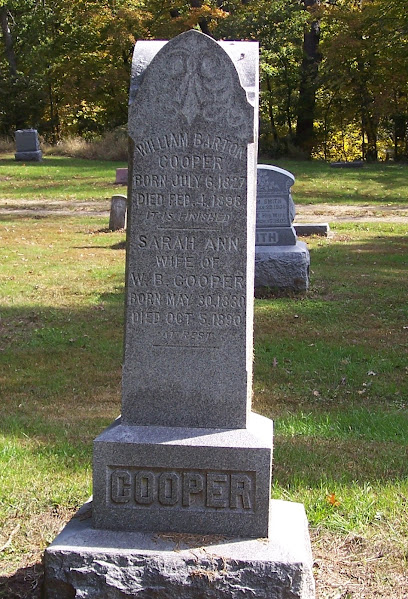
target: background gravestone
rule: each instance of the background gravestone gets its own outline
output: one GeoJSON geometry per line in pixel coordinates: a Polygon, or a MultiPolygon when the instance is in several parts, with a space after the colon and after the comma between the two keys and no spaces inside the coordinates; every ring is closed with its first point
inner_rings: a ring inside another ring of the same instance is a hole
{"type": "Polygon", "coordinates": [[[38,134],[37,130],[33,129],[28,129],[24,130],[18,130],[15,132],[16,146],[15,161],[42,161],[42,153],[40,149],[38,134]]]}
{"type": "Polygon", "coordinates": [[[294,176],[289,172],[274,166],[264,165],[259,165],[257,169],[256,245],[267,245],[290,246],[296,245],[296,232],[292,225],[295,215],[295,209],[290,190],[295,181],[294,176]]]}
{"type": "Polygon", "coordinates": [[[115,184],[126,185],[127,185],[128,181],[128,168],[126,167],[124,168],[116,168],[115,184]]]}
{"type": "Polygon", "coordinates": [[[314,593],[310,547],[303,505],[270,501],[272,442],[272,421],[251,412],[254,255],[255,235],[255,197],[258,48],[256,42],[220,42],[192,30],[168,42],[138,42],[133,59],[128,129],[132,141],[127,239],[125,344],[122,389],[122,416],[94,441],[92,527],[87,519],[89,505],[66,528],[45,553],[46,599],[133,597],[179,597],[185,599],[252,597],[265,598],[290,596],[295,599],[312,599],[314,593]]]}
{"type": "Polygon", "coordinates": [[[114,231],[125,228],[126,219],[127,205],[127,197],[124,195],[113,195],[111,201],[109,225],[108,229],[114,231]]]}
{"type": "Polygon", "coordinates": [[[267,165],[257,165],[257,209],[256,232],[255,275],[255,289],[262,290],[266,288],[288,293],[308,290],[309,283],[310,257],[306,243],[297,240],[296,233],[293,223],[295,216],[295,208],[290,191],[295,181],[293,174],[278,167],[267,165]]]}

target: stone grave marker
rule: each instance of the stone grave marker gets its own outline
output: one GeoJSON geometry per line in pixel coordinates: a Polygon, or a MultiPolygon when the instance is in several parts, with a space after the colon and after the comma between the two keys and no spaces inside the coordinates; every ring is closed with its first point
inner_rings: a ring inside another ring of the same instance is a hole
{"type": "Polygon", "coordinates": [[[28,129],[24,130],[18,130],[15,132],[16,146],[15,161],[42,161],[42,153],[40,149],[38,134],[37,130],[33,129],[28,129]]]}
{"type": "Polygon", "coordinates": [[[46,552],[46,599],[67,599],[75,591],[82,597],[104,599],[120,593],[125,596],[201,598],[208,595],[225,599],[233,596],[270,598],[277,589],[290,589],[292,598],[314,598],[311,554],[303,505],[274,502],[271,515],[270,491],[272,447],[272,421],[251,412],[256,159],[258,99],[258,45],[253,42],[217,42],[196,31],[189,31],[168,42],[138,42],[133,58],[128,129],[131,141],[127,238],[125,340],[122,388],[122,416],[94,441],[92,525],[86,518],[88,506],[83,509],[83,516],[70,523],[46,552]]]}
{"type": "Polygon", "coordinates": [[[128,168],[126,167],[124,168],[116,168],[115,184],[123,185],[127,185],[128,181],[128,168]]]}
{"type": "Polygon", "coordinates": [[[295,215],[295,208],[290,191],[291,187],[294,183],[295,179],[293,175],[287,171],[278,167],[266,165],[259,165],[257,171],[257,205],[256,228],[256,245],[276,245],[283,246],[296,244],[296,233],[292,225],[295,215]]]}
{"type": "Polygon", "coordinates": [[[127,206],[127,196],[119,194],[112,196],[111,203],[110,215],[109,224],[109,230],[115,231],[121,229],[125,227],[126,220],[127,206]]]}
{"type": "Polygon", "coordinates": [[[293,223],[295,216],[295,207],[291,194],[291,188],[295,181],[293,174],[276,166],[264,165],[257,165],[257,206],[256,229],[255,282],[255,288],[268,288],[290,293],[307,290],[309,285],[310,255],[305,243],[297,240],[296,232],[293,223]]]}

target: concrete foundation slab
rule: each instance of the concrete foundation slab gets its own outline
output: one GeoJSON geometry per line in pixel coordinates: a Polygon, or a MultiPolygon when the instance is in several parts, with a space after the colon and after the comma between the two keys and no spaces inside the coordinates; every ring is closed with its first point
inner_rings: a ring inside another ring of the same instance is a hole
{"type": "Polygon", "coordinates": [[[272,500],[270,505],[271,513],[271,533],[269,539],[247,539],[218,536],[174,533],[151,533],[110,531],[93,529],[91,523],[92,502],[85,504],[45,552],[45,599],[123,599],[127,598],[152,599],[255,599],[313,599],[315,595],[312,571],[312,558],[304,506],[296,503],[272,500]]]}

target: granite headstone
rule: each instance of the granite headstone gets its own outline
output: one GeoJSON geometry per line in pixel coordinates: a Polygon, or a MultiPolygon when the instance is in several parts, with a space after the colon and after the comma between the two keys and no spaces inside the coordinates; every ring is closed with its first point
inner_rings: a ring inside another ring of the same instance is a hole
{"type": "MultiPolygon", "coordinates": [[[[127,530],[160,530],[264,536],[268,534],[272,422],[250,414],[252,378],[252,345],[256,139],[254,106],[249,103],[236,68],[220,44],[192,30],[168,42],[154,57],[141,80],[136,76],[131,86],[139,86],[129,109],[129,129],[131,149],[126,278],[126,315],[121,420],[95,440],[94,477],[94,526],[127,530]]],[[[256,43],[243,44],[245,60],[256,57],[256,43]]],[[[142,58],[136,47],[133,73],[142,58]]]]}
{"type": "Polygon", "coordinates": [[[38,134],[37,130],[33,129],[27,129],[23,130],[17,130],[15,133],[16,146],[15,161],[42,161],[42,153],[40,149],[38,134]]]}
{"type": "Polygon", "coordinates": [[[310,599],[314,598],[311,554],[303,505],[270,501],[272,442],[272,421],[251,412],[256,156],[258,100],[258,45],[253,42],[217,42],[196,31],[189,31],[168,42],[137,42],[133,60],[129,114],[131,145],[127,238],[125,342],[122,387],[122,416],[94,441],[92,528],[87,517],[91,509],[85,506],[78,518],[69,524],[45,553],[46,599],[133,597],[179,597],[185,599],[244,597],[310,599]],[[275,533],[270,535],[270,522],[275,522],[275,533]],[[187,550],[178,550],[187,539],[187,550]]]}
{"type": "Polygon", "coordinates": [[[127,196],[119,194],[112,196],[111,203],[110,215],[109,224],[109,230],[115,231],[121,229],[125,227],[126,220],[127,206],[127,196]]]}
{"type": "Polygon", "coordinates": [[[115,184],[123,185],[127,185],[128,181],[128,170],[127,166],[122,168],[116,168],[115,184]]]}
{"type": "Polygon", "coordinates": [[[255,279],[255,289],[270,289],[285,293],[299,292],[307,290],[309,285],[310,257],[306,243],[297,240],[296,232],[293,223],[295,216],[295,207],[291,194],[291,188],[295,181],[293,174],[276,166],[266,165],[257,165],[257,207],[256,230],[255,279]]]}
{"type": "Polygon", "coordinates": [[[294,183],[295,179],[293,175],[287,171],[278,167],[266,165],[259,165],[257,171],[257,205],[256,228],[256,245],[276,245],[283,246],[296,244],[296,233],[292,225],[295,215],[295,208],[290,191],[291,187],[294,183]]]}

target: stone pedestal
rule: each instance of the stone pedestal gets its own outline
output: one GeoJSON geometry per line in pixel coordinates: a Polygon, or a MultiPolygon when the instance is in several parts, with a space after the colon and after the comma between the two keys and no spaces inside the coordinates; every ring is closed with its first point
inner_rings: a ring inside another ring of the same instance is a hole
{"type": "Polygon", "coordinates": [[[127,426],[118,421],[95,440],[93,477],[94,501],[94,525],[98,528],[117,530],[188,532],[206,534],[224,534],[247,537],[268,537],[269,524],[270,472],[272,453],[272,421],[252,413],[247,429],[208,429],[198,428],[127,426]]]}
{"type": "Polygon", "coordinates": [[[255,288],[266,287],[272,290],[296,292],[306,291],[309,285],[310,255],[306,243],[297,241],[295,246],[257,246],[255,260],[255,288]]]}
{"type": "Polygon", "coordinates": [[[208,599],[314,599],[313,565],[305,513],[302,504],[274,500],[270,504],[271,531],[268,538],[246,539],[221,535],[199,535],[195,534],[109,531],[94,529],[91,524],[92,503],[85,504],[47,550],[45,557],[47,588],[45,599],[71,599],[75,597],[85,599],[208,599]]]}

